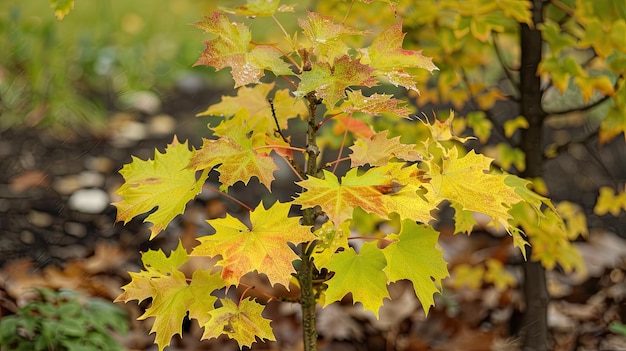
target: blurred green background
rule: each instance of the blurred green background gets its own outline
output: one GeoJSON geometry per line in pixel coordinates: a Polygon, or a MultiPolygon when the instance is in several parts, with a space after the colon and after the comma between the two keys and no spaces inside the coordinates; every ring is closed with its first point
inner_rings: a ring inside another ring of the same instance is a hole
{"type": "MultiPolygon", "coordinates": [[[[35,126],[48,128],[95,129],[103,127],[106,121],[106,111],[114,109],[124,95],[137,91],[171,89],[180,80],[190,75],[206,80],[215,75],[214,71],[205,67],[191,68],[204,48],[203,41],[208,39],[206,34],[191,25],[213,9],[212,2],[199,0],[141,0],[77,1],[74,10],[61,21],[57,20],[47,2],[36,0],[4,0],[0,9],[0,131],[17,126],[35,126]]],[[[233,84],[227,81],[211,79],[211,84],[233,84]]]]}

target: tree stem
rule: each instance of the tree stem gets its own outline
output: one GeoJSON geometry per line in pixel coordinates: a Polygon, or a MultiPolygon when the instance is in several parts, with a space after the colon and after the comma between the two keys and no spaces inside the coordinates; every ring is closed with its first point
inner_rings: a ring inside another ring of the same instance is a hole
{"type": "MultiPolygon", "coordinates": [[[[542,22],[543,12],[543,0],[533,0],[533,21],[534,25],[532,28],[525,24],[521,24],[520,102],[522,115],[529,121],[529,128],[523,131],[520,147],[526,156],[526,169],[521,176],[529,178],[541,177],[543,173],[543,162],[542,131],[546,114],[542,107],[542,95],[540,78],[537,74],[537,69],[542,57],[542,47],[543,43],[541,34],[536,25],[542,22]]],[[[545,269],[540,263],[532,261],[532,248],[527,251],[527,261],[524,265],[524,291],[526,308],[521,327],[521,333],[524,351],[548,351],[547,307],[549,299],[545,277],[545,269]]]]}
{"type": "MultiPolygon", "coordinates": [[[[304,348],[305,351],[317,351],[316,308],[316,303],[315,292],[313,288],[313,274],[314,266],[310,255],[312,251],[311,248],[305,245],[301,257],[301,265],[297,276],[300,286],[301,291],[300,302],[302,310],[302,317],[304,348]]],[[[309,115],[307,119],[308,126],[306,140],[306,156],[305,173],[310,177],[316,177],[319,171],[317,159],[319,154],[319,149],[316,143],[317,130],[316,115],[317,106],[322,102],[316,96],[315,92],[311,92],[305,96],[308,103],[309,115]]],[[[308,208],[303,211],[303,225],[314,225],[316,216],[314,208],[308,208]]],[[[308,244],[315,245],[315,241],[308,244]]]]}

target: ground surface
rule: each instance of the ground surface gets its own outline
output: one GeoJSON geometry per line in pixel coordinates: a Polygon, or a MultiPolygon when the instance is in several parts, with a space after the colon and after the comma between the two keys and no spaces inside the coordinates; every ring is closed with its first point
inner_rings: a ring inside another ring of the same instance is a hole
{"type": "MultiPolygon", "coordinates": [[[[193,214],[179,219],[154,242],[147,242],[148,232],[139,219],[124,226],[115,223],[115,210],[109,203],[117,200],[114,192],[123,179],[116,172],[135,155],[143,159],[152,156],[154,147],[162,149],[175,133],[197,146],[206,121],[192,116],[220,97],[207,93],[177,94],[153,106],[137,104],[133,110],[112,113],[108,128],[97,135],[73,135],[33,129],[6,130],[0,136],[0,317],[10,314],[29,297],[27,291],[35,286],[72,289],[111,300],[121,292],[119,288],[128,282],[128,272],[140,270],[140,252],[152,248],[172,249],[179,236],[202,235],[208,231],[202,219],[218,216],[227,208],[237,210],[223,199],[206,196],[191,204],[193,214]]],[[[612,146],[608,153],[598,154],[609,166],[608,173],[601,170],[589,155],[593,148],[575,149],[561,161],[549,164],[548,170],[554,174],[547,181],[556,199],[580,201],[585,207],[593,230],[588,240],[577,243],[586,260],[588,272],[567,276],[556,271],[549,274],[551,294],[550,322],[555,350],[626,350],[626,337],[610,332],[607,325],[615,321],[626,322],[626,227],[623,217],[597,217],[590,214],[595,199],[592,188],[624,177],[624,143],[612,146]]],[[[407,284],[397,283],[390,288],[394,300],[385,304],[379,321],[348,300],[320,310],[318,325],[324,350],[514,350],[518,342],[511,333],[519,323],[521,298],[517,287],[500,290],[489,284],[475,289],[446,289],[427,319],[407,284]]],[[[480,262],[482,257],[502,256],[516,277],[521,277],[519,260],[497,235],[478,233],[471,239],[443,234],[441,242],[451,265],[480,262]]],[[[300,350],[298,312],[295,306],[271,302],[268,311],[279,343],[257,344],[257,349],[300,350]]],[[[126,305],[132,320],[131,333],[121,339],[130,350],[154,350],[153,337],[148,335],[151,321],[139,322],[134,320],[142,311],[132,302],[126,305]]],[[[173,341],[173,350],[236,350],[234,342],[222,339],[198,343],[202,331],[195,325],[186,325],[186,338],[173,341]]]]}

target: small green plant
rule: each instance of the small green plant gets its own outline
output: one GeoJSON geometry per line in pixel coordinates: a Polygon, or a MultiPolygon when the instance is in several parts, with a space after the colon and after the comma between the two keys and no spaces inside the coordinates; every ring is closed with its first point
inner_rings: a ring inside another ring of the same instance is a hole
{"type": "Polygon", "coordinates": [[[124,350],[123,346],[110,335],[112,331],[122,334],[126,333],[128,326],[127,316],[124,310],[107,301],[96,298],[91,298],[83,302],[77,293],[67,290],[53,291],[45,288],[37,289],[38,297],[21,308],[15,314],[0,319],[0,351],[29,351],[48,350],[59,351],[124,350]]]}

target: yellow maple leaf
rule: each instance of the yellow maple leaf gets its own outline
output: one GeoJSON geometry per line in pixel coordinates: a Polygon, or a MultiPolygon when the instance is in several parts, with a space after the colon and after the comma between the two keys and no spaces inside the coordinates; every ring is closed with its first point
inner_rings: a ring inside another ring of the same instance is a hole
{"type": "Polygon", "coordinates": [[[622,210],[626,211],[626,190],[621,192],[616,193],[613,188],[605,186],[600,188],[600,193],[598,197],[597,202],[594,208],[594,213],[601,216],[610,213],[614,216],[618,216],[622,210]]]}
{"type": "Polygon", "coordinates": [[[133,157],[132,162],[126,165],[119,171],[126,181],[115,193],[123,196],[123,200],[113,203],[117,210],[117,220],[126,223],[136,216],[149,212],[155,208],[158,208],[146,217],[144,222],[152,222],[150,240],[166,228],[170,221],[176,216],[183,213],[187,203],[202,191],[202,187],[208,176],[208,170],[203,171],[198,178],[195,169],[188,169],[187,165],[195,153],[189,149],[186,142],[181,144],[175,136],[172,143],[168,145],[163,155],[155,149],[154,161],[149,159],[145,161],[133,157]]]}
{"type": "Polygon", "coordinates": [[[422,156],[414,145],[409,145],[400,143],[400,137],[387,138],[388,130],[384,130],[371,136],[369,139],[358,139],[353,146],[350,147],[352,154],[350,155],[351,163],[351,167],[354,167],[369,164],[372,166],[382,166],[387,164],[392,157],[407,161],[418,161],[422,159],[422,156]]]}
{"type": "Polygon", "coordinates": [[[190,318],[197,319],[200,325],[208,322],[210,317],[209,312],[213,310],[217,298],[211,295],[215,290],[222,289],[225,285],[217,272],[213,274],[208,270],[198,269],[193,275],[189,283],[183,273],[177,269],[188,260],[188,256],[181,242],[168,258],[161,250],[156,251],[150,250],[141,256],[146,269],[138,273],[131,272],[131,282],[123,287],[124,292],[117,297],[115,302],[135,300],[142,301],[150,297],[152,298],[151,306],[137,320],[143,320],[151,317],[155,318],[151,333],[156,333],[155,341],[160,351],[169,345],[172,336],[177,334],[182,336],[182,322],[188,312],[190,318]]]}
{"type": "Polygon", "coordinates": [[[277,203],[267,209],[261,204],[250,213],[250,227],[227,213],[226,217],[206,221],[216,230],[216,234],[198,238],[200,244],[193,249],[191,256],[221,256],[222,258],[217,264],[223,267],[221,276],[228,285],[237,285],[243,275],[255,271],[266,275],[272,285],[279,283],[288,288],[291,276],[296,271],[291,263],[298,258],[287,243],[297,244],[317,239],[308,227],[300,225],[298,217],[289,217],[290,203],[277,203]]]}
{"type": "Polygon", "coordinates": [[[482,155],[476,154],[473,150],[464,156],[459,158],[457,148],[450,148],[440,165],[434,160],[425,161],[430,170],[430,182],[424,185],[428,190],[437,196],[437,201],[448,199],[453,200],[462,206],[464,210],[480,212],[490,216],[507,229],[512,228],[508,222],[512,217],[509,211],[512,205],[522,201],[522,197],[516,193],[515,189],[505,183],[506,175],[490,174],[489,171],[492,160],[482,155]]]}
{"type": "Polygon", "coordinates": [[[257,337],[262,340],[265,339],[272,341],[276,340],[270,325],[270,320],[263,318],[261,315],[265,307],[250,299],[244,299],[239,302],[239,306],[229,299],[220,299],[222,306],[209,312],[210,319],[202,325],[205,329],[201,339],[217,338],[221,335],[225,335],[232,339],[236,340],[241,348],[245,346],[250,347],[255,342],[257,337]]]}
{"type": "Polygon", "coordinates": [[[565,222],[566,227],[567,235],[570,240],[574,240],[581,236],[586,238],[588,234],[588,228],[585,215],[583,209],[577,204],[566,201],[562,201],[556,206],[557,212],[561,215],[565,222]]]}
{"type": "Polygon", "coordinates": [[[482,286],[485,270],[482,265],[477,266],[473,266],[469,264],[463,263],[465,264],[460,264],[454,267],[452,271],[452,286],[455,288],[459,288],[466,287],[474,290],[478,290],[482,286]]]}

